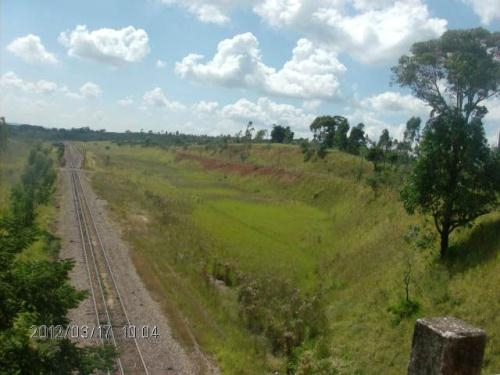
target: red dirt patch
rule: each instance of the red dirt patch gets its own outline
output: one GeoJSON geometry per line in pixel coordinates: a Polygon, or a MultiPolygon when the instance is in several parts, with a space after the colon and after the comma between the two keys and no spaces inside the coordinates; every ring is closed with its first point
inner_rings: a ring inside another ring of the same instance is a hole
{"type": "Polygon", "coordinates": [[[287,183],[291,183],[295,181],[299,178],[299,175],[285,170],[267,166],[258,166],[251,164],[232,162],[229,161],[195,155],[185,152],[177,152],[175,160],[177,161],[188,160],[197,162],[206,170],[218,170],[230,173],[238,173],[239,175],[246,176],[253,174],[264,176],[277,177],[283,182],[287,183]]]}

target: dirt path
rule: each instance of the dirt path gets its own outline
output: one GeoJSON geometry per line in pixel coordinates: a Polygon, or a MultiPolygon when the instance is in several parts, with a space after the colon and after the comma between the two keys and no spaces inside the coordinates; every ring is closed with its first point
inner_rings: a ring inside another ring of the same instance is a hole
{"type": "MultiPolygon", "coordinates": [[[[147,332],[156,329],[158,337],[142,338],[142,334],[138,334],[138,341],[150,374],[187,374],[218,373],[217,369],[213,366],[199,353],[187,353],[172,336],[167,319],[163,314],[159,305],[149,294],[137,273],[131,259],[128,246],[119,236],[119,228],[110,221],[105,201],[99,199],[92,190],[87,177],[83,171],[80,174],[94,217],[101,233],[102,239],[109,256],[114,271],[115,277],[132,325],[147,332]]],[[[85,261],[80,242],[80,237],[72,195],[70,174],[68,170],[63,168],[61,172],[59,189],[60,203],[58,230],[62,245],[61,258],[72,258],[75,262],[75,266],[71,273],[72,284],[79,289],[89,289],[89,281],[85,261]]],[[[94,307],[91,299],[87,298],[80,306],[69,313],[72,324],[80,326],[86,325],[90,326],[95,325],[95,316],[94,307]]],[[[84,343],[98,344],[97,340],[84,339],[84,343]]],[[[120,329],[116,334],[123,334],[120,329]]]]}

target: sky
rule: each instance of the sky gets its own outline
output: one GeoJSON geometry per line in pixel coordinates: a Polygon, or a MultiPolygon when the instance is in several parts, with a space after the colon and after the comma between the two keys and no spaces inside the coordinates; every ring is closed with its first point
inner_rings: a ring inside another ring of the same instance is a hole
{"type": "MultiPolygon", "coordinates": [[[[317,115],[341,115],[348,118],[352,127],[362,121],[370,137],[375,140],[386,127],[393,137],[401,138],[406,121],[412,116],[420,116],[425,122],[430,109],[408,91],[392,83],[391,69],[415,42],[438,38],[448,29],[483,27],[491,31],[500,31],[500,0],[259,0],[94,0],[78,1],[56,0],[0,0],[0,113],[8,122],[27,123],[60,128],[87,127],[112,131],[178,131],[197,134],[235,134],[252,121],[256,129],[271,129],[273,124],[289,125],[298,137],[310,137],[309,126],[317,115]]],[[[487,102],[489,112],[484,120],[486,135],[491,144],[496,143],[500,129],[500,97],[487,102]]]]}

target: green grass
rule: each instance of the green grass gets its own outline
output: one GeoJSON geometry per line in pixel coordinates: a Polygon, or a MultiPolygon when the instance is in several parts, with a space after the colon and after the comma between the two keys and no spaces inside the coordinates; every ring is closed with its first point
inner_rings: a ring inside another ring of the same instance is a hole
{"type": "Polygon", "coordinates": [[[218,262],[230,265],[232,272],[264,277],[271,274],[292,282],[305,293],[321,286],[326,294],[329,329],[326,333],[332,360],[341,373],[376,374],[399,374],[406,371],[415,316],[396,324],[388,308],[398,303],[404,295],[403,276],[408,256],[412,259],[414,277],[410,295],[422,305],[418,316],[453,315],[484,328],[489,336],[484,373],[500,371],[500,290],[500,267],[499,252],[500,214],[494,213],[481,218],[477,226],[452,235],[452,257],[445,263],[436,260],[437,250],[410,251],[402,238],[410,224],[423,224],[423,218],[407,216],[398,200],[398,193],[384,187],[376,193],[363,181],[373,173],[371,165],[355,157],[333,151],[323,160],[304,163],[298,147],[282,145],[252,145],[249,158],[244,165],[239,162],[242,145],[231,145],[223,151],[192,146],[187,150],[166,150],[99,143],[79,144],[86,153],[86,166],[93,171],[93,183],[99,194],[108,201],[114,218],[120,222],[127,240],[132,244],[134,261],[144,281],[162,303],[172,322],[177,336],[189,349],[193,334],[205,352],[214,357],[225,374],[271,373],[284,370],[284,359],[267,354],[262,339],[249,333],[238,316],[235,287],[220,292],[208,285],[203,274],[218,262]],[[179,160],[177,151],[191,157],[179,160]]]}
{"type": "Polygon", "coordinates": [[[7,145],[7,149],[0,153],[0,212],[7,210],[9,205],[11,187],[18,182],[27,160],[31,145],[29,142],[13,139],[9,139],[7,145]]]}

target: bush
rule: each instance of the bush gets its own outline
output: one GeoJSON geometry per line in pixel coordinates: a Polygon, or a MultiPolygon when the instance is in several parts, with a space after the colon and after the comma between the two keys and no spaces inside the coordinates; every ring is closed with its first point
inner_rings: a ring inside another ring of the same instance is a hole
{"type": "Polygon", "coordinates": [[[420,304],[416,301],[409,299],[401,299],[398,303],[388,308],[388,311],[393,314],[393,322],[396,326],[404,319],[410,318],[416,314],[420,309],[420,304]]]}
{"type": "Polygon", "coordinates": [[[299,290],[293,287],[289,282],[270,277],[259,279],[243,280],[238,295],[238,301],[240,305],[240,313],[249,329],[256,334],[262,334],[267,338],[273,354],[283,354],[290,356],[294,347],[300,346],[304,341],[315,338],[326,329],[326,317],[324,311],[324,303],[321,293],[310,295],[302,295],[299,290]]]}

